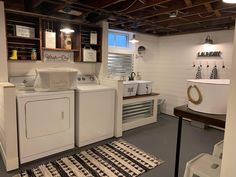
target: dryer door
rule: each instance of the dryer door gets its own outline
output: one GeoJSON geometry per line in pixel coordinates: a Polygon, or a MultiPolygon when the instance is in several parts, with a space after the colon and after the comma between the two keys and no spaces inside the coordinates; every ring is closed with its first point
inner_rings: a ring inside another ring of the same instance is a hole
{"type": "Polygon", "coordinates": [[[70,102],[68,98],[56,98],[58,99],[38,100],[30,101],[25,104],[25,110],[26,120],[25,124],[26,128],[26,135],[27,139],[30,139],[48,135],[55,134],[59,132],[62,132],[70,128],[69,122],[70,124],[69,118],[70,102]]]}

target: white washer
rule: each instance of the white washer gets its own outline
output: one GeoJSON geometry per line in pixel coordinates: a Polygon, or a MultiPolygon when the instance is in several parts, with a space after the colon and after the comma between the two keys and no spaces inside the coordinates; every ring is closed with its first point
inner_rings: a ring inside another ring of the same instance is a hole
{"type": "MultiPolygon", "coordinates": [[[[29,87],[17,89],[17,102],[18,124],[19,151],[20,161],[21,164],[56,153],[73,148],[75,146],[74,139],[74,90],[67,91],[49,92],[39,92],[33,91],[33,89],[29,87]]],[[[10,79],[18,85],[21,81],[25,85],[31,80],[27,77],[17,77],[17,78],[10,79]]]]}
{"type": "Polygon", "coordinates": [[[91,75],[79,75],[77,79],[78,81],[78,85],[76,93],[76,146],[81,147],[93,143],[109,138],[114,136],[114,118],[115,112],[114,114],[115,108],[115,89],[110,87],[98,84],[95,76],[91,75]]]}

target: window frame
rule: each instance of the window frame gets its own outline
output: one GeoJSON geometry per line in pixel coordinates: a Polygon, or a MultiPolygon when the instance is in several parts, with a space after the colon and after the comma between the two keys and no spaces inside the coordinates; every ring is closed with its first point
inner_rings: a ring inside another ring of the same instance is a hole
{"type": "Polygon", "coordinates": [[[127,46],[125,47],[120,47],[115,44],[114,46],[109,46],[109,43],[108,45],[108,49],[113,51],[110,51],[115,53],[117,52],[120,53],[132,53],[134,52],[134,48],[135,46],[131,43],[129,41],[133,35],[134,34],[130,32],[117,30],[110,29],[108,30],[107,39],[109,35],[109,33],[118,34],[122,34],[127,36],[127,46]],[[132,50],[130,51],[128,52],[128,50],[132,50]],[[114,52],[115,50],[116,52],[114,52]]]}

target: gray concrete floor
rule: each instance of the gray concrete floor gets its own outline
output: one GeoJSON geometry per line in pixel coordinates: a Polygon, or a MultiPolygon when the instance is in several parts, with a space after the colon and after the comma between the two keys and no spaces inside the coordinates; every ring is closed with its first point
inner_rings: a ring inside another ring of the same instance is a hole
{"type": "MultiPolygon", "coordinates": [[[[162,114],[159,118],[158,122],[150,125],[145,126],[131,130],[125,132],[122,138],[127,141],[133,144],[147,152],[152,154],[160,158],[165,161],[162,165],[140,176],[143,177],[173,177],[174,175],[175,152],[177,127],[178,120],[170,116],[162,114]]],[[[179,177],[183,177],[186,162],[188,161],[200,153],[206,152],[207,153],[212,153],[214,144],[223,139],[224,133],[223,131],[217,130],[212,128],[204,129],[193,127],[187,121],[183,121],[182,138],[181,149],[180,168],[179,177]]],[[[79,148],[64,152],[45,158],[32,162],[22,165],[20,169],[25,169],[33,167],[71,154],[76,153],[88,148],[114,140],[114,138],[84,147],[79,149],[79,148]]],[[[2,160],[0,156],[0,177],[10,177],[17,173],[17,170],[6,173],[4,165],[2,160]]]]}

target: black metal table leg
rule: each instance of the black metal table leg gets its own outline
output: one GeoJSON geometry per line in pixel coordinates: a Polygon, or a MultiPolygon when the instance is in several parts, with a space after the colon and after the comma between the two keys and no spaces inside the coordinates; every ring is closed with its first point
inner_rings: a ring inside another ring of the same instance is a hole
{"type": "Polygon", "coordinates": [[[174,177],[178,177],[179,167],[180,150],[181,140],[182,124],[182,117],[179,117],[178,124],[177,137],[176,152],[175,167],[175,173],[174,177]]]}

